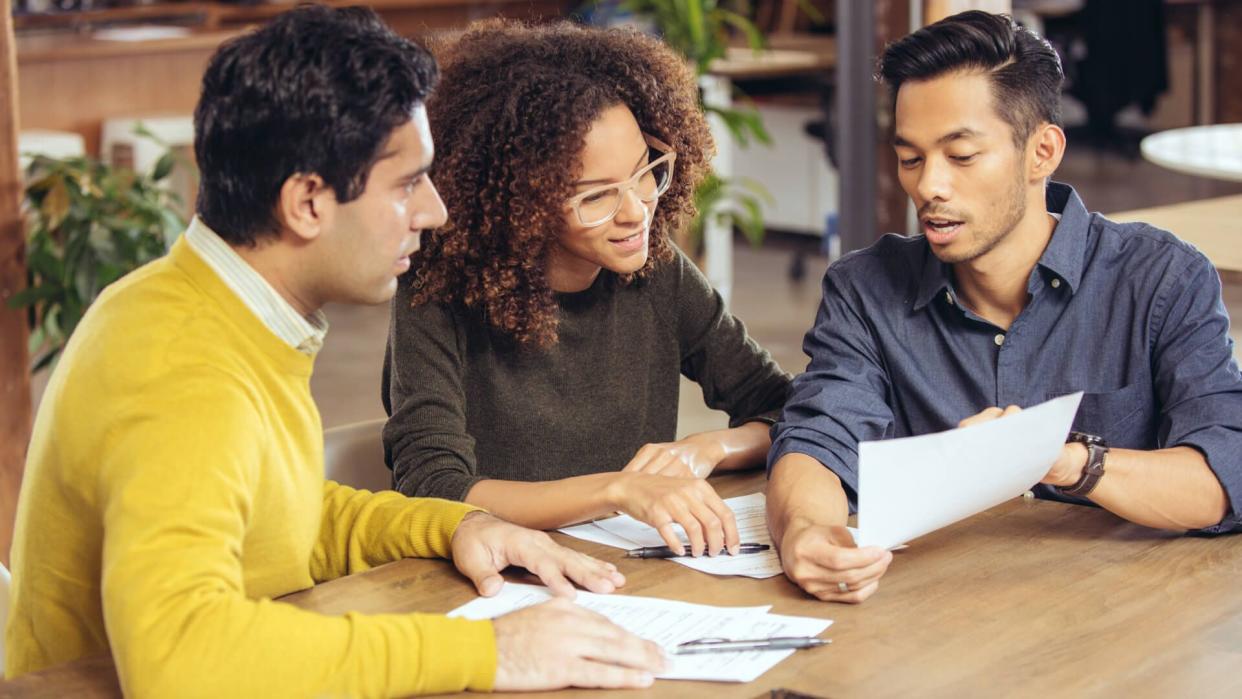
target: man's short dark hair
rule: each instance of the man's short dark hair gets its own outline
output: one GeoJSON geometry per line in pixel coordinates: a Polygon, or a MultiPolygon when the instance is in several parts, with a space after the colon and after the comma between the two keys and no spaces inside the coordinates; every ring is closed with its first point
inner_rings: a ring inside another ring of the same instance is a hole
{"type": "Polygon", "coordinates": [[[1015,143],[1021,148],[1039,123],[1061,124],[1060,93],[1064,75],[1059,56],[1049,43],[1031,31],[1018,25],[1008,15],[996,15],[980,11],[967,11],[944,19],[914,32],[887,46],[879,62],[878,78],[890,86],[894,100],[901,85],[907,81],[929,80],[951,72],[964,71],[981,71],[987,74],[992,83],[995,108],[1000,117],[1012,127],[1015,143]]]}
{"type": "Polygon", "coordinates": [[[367,176],[393,130],[409,121],[412,110],[426,99],[438,76],[435,62],[426,50],[392,32],[372,10],[359,7],[335,9],[310,4],[284,13],[260,29],[227,42],[214,54],[202,80],[202,93],[195,112],[195,154],[202,178],[196,207],[200,218],[230,244],[249,245],[280,230],[274,214],[281,187],[290,176],[300,173],[320,175],[341,202],[357,198],[365,188],[367,176]]]}

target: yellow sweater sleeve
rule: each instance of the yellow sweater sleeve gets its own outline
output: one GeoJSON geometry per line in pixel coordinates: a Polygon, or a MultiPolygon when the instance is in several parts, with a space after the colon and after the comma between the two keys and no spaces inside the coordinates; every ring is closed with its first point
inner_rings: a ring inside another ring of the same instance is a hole
{"type": "Polygon", "coordinates": [[[457,526],[467,513],[480,509],[463,503],[430,498],[409,498],[395,491],[375,492],[354,489],[331,481],[325,481],[323,517],[318,540],[311,558],[311,575],[317,583],[358,572],[402,558],[450,557],[451,540],[457,526]]]}
{"type": "Polygon", "coordinates": [[[250,599],[245,595],[241,551],[265,449],[254,436],[272,428],[249,403],[244,388],[216,375],[188,376],[181,372],[175,379],[176,390],[121,418],[100,452],[99,492],[104,511],[102,602],[106,628],[122,687],[128,697],[386,696],[490,689],[495,669],[495,638],[490,624],[423,614],[325,616],[266,599],[250,599]]]}

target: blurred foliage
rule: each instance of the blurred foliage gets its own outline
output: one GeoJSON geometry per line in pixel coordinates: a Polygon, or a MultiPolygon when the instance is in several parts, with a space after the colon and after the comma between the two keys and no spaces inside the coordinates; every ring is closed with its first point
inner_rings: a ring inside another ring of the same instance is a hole
{"type": "Polygon", "coordinates": [[[27,287],[8,301],[13,307],[27,307],[33,372],[53,365],[88,307],[108,285],[147,262],[162,256],[185,225],[176,208],[180,199],[162,185],[178,163],[171,149],[158,160],[150,173],[140,174],[124,168],[114,168],[90,157],[52,158],[36,154],[27,170],[23,204],[27,234],[27,287]]]}

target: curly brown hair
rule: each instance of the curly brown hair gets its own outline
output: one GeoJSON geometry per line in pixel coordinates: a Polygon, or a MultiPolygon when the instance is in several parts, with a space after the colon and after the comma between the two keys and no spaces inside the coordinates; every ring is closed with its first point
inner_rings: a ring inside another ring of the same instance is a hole
{"type": "Polygon", "coordinates": [[[678,155],[672,184],[661,197],[651,226],[649,260],[637,273],[622,276],[623,284],[650,274],[652,267],[673,257],[670,235],[694,218],[694,190],[707,172],[714,145],[700,106],[694,74],[685,60],[660,41],[628,29],[593,29],[565,22],[535,26],[504,20],[487,20],[470,25],[464,33],[430,46],[441,65],[441,82],[427,104],[436,154],[431,174],[450,213],[446,226],[424,235],[422,249],[403,283],[413,283],[412,305],[459,302],[478,313],[489,327],[523,345],[549,346],[557,341],[558,304],[545,276],[548,253],[555,240],[567,231],[563,208],[581,174],[580,156],[590,127],[607,109],[622,103],[630,109],[642,130],[670,144],[678,155]]]}

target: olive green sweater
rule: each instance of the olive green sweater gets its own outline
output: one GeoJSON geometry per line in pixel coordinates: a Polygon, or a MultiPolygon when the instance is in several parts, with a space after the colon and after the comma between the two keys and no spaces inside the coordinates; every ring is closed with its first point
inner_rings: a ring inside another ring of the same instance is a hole
{"type": "Polygon", "coordinates": [[[557,295],[560,306],[559,341],[550,348],[521,347],[487,327],[478,314],[461,306],[434,303],[412,308],[410,278],[404,278],[394,302],[383,375],[383,401],[390,418],[384,430],[385,459],[394,473],[394,487],[405,495],[463,500],[473,484],[484,479],[540,481],[618,470],[646,443],[673,441],[676,434],[680,373],[701,385],[708,406],[728,412],[731,427],[755,420],[774,421],[788,394],[790,379],[748,335],[693,263],[679,252],[672,261],[659,265],[651,277],[625,285],[612,273],[603,270],[589,290],[557,295]]]}

